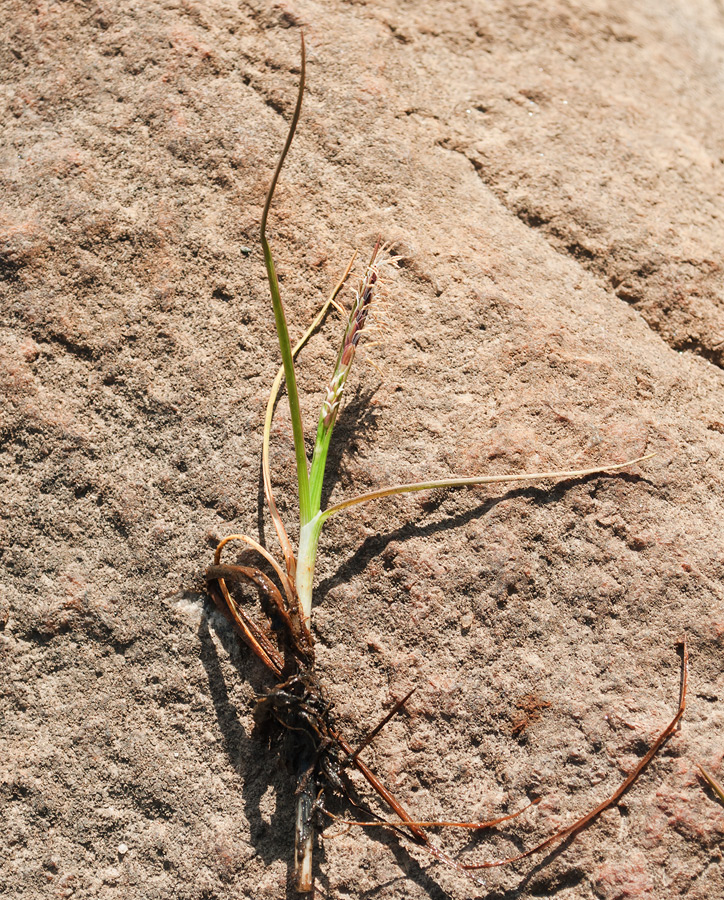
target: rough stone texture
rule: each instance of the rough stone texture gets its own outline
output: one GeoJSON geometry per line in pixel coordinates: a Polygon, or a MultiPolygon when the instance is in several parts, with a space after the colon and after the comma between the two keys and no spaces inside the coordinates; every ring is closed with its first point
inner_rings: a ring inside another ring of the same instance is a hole
{"type": "MultiPolygon", "coordinates": [[[[333,521],[321,541],[315,622],[320,672],[345,734],[357,740],[414,684],[416,695],[367,752],[368,761],[417,816],[480,819],[518,808],[535,793],[545,798],[537,810],[498,836],[440,835],[441,844],[478,861],[512,854],[611,793],[674,714],[680,678],[675,643],[686,630],[693,655],[689,704],[683,727],[621,803],[560,852],[489,873],[484,891],[388,834],[353,829],[317,851],[321,897],[708,898],[724,895],[724,810],[697,775],[696,762],[722,776],[724,709],[721,521],[724,517],[724,302],[721,253],[724,236],[724,10],[721,0],[449,0],[267,3],[224,0],[5,0],[0,4],[2,101],[0,516],[3,573],[0,600],[0,895],[16,898],[277,898],[289,896],[294,804],[290,777],[253,734],[252,708],[270,680],[206,604],[201,577],[216,539],[235,530],[272,537],[258,510],[261,419],[278,358],[257,234],[263,198],[294,99],[302,24],[310,53],[304,117],[276,198],[270,230],[292,331],[299,334],[357,246],[366,255],[379,232],[405,254],[404,267],[387,280],[387,333],[359,362],[336,440],[334,499],[399,479],[591,465],[656,451],[656,458],[628,474],[507,490],[493,488],[381,502],[333,521]]],[[[306,420],[314,420],[340,331],[333,322],[310,345],[300,365],[306,420]]],[[[295,519],[289,418],[280,405],[273,436],[275,484],[286,521],[295,519]]]]}

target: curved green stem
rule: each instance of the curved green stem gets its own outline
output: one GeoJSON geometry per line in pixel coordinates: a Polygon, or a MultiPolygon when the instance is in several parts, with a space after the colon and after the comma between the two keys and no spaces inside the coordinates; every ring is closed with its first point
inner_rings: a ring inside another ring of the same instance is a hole
{"type": "Polygon", "coordinates": [[[281,170],[296,130],[301,110],[305,81],[306,64],[304,39],[302,34],[301,51],[301,71],[298,95],[294,112],[285,144],[274,173],[262,215],[260,234],[268,280],[271,294],[285,377],[291,418],[295,450],[299,497],[300,520],[303,525],[310,519],[309,477],[304,440],[304,433],[295,374],[292,349],[273,259],[270,247],[266,238],[266,226],[269,210],[281,170]]]}

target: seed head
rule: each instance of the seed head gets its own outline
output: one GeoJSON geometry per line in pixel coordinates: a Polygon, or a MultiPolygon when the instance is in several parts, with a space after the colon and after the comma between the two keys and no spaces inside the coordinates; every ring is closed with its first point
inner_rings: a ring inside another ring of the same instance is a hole
{"type": "Polygon", "coordinates": [[[325,429],[329,429],[334,423],[338,412],[345,384],[362,334],[370,314],[379,280],[380,267],[387,263],[395,263],[398,257],[390,257],[383,260],[379,258],[384,249],[378,240],[367,268],[355,293],[354,301],[345,330],[342,343],[333,375],[328,386],[321,413],[321,421],[325,429]]]}

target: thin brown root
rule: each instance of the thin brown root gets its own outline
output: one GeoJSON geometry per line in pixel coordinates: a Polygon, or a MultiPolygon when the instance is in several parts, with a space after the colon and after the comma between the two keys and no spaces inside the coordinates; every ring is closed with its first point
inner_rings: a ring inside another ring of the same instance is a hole
{"type": "MultiPolygon", "coordinates": [[[[426,850],[432,857],[472,880],[480,886],[485,886],[485,882],[440,848],[433,843],[425,831],[416,825],[403,806],[396,799],[380,780],[365,764],[361,759],[354,757],[353,764],[368,782],[378,795],[399,817],[403,821],[404,828],[408,829],[416,844],[426,850]]],[[[329,734],[344,752],[351,756],[353,751],[350,745],[330,728],[329,734]]]]}
{"type": "Polygon", "coordinates": [[[591,811],[569,826],[553,834],[529,850],[508,858],[476,864],[465,864],[464,868],[470,871],[507,865],[541,852],[562,841],[568,840],[587,827],[606,810],[618,803],[622,797],[633,785],[677,727],[685,711],[688,676],[688,647],[685,635],[681,642],[682,650],[681,687],[679,705],[675,716],[655,741],[647,753],[616,791],[591,811]]]}
{"type": "Polygon", "coordinates": [[[352,760],[356,759],[363,749],[370,744],[377,735],[391,719],[403,709],[408,699],[410,698],[417,688],[413,687],[404,698],[396,703],[392,709],[358,746],[350,756],[352,760]]]}
{"type": "MultiPolygon", "coordinates": [[[[352,825],[364,826],[385,826],[409,838],[409,835],[402,829],[407,827],[414,833],[415,823],[406,820],[399,823],[388,822],[380,818],[370,810],[364,810],[378,820],[373,822],[365,821],[351,821],[335,815],[321,806],[322,812],[337,823],[348,827],[343,831],[330,836],[322,835],[325,840],[332,840],[345,835],[352,825]]],[[[427,852],[436,860],[444,864],[475,882],[479,886],[486,886],[484,881],[458,862],[437,846],[425,835],[425,839],[416,841],[418,845],[427,852]]]]}
{"type": "Polygon", "coordinates": [[[326,815],[332,819],[338,824],[344,825],[343,829],[340,831],[331,835],[324,832],[320,833],[320,837],[324,840],[334,840],[347,834],[351,829],[354,823],[346,821],[342,818],[330,813],[327,809],[322,806],[317,807],[326,815]]]}
{"type": "Polygon", "coordinates": [[[339,823],[343,823],[348,826],[371,827],[386,827],[396,830],[413,826],[420,828],[455,828],[479,831],[490,829],[518,817],[540,802],[540,798],[536,798],[518,811],[495,819],[484,822],[427,821],[385,820],[369,821],[351,820],[336,816],[325,809],[324,813],[339,823]]]}

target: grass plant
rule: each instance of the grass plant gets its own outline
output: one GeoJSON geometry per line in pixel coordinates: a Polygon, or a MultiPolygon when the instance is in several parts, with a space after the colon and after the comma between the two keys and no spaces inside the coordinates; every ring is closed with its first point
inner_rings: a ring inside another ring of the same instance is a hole
{"type": "MultiPolygon", "coordinates": [[[[296,345],[292,345],[267,232],[267,222],[276,186],[300,117],[306,72],[304,42],[302,37],[301,73],[297,98],[287,138],[271,181],[261,221],[261,239],[282,363],[271,389],[265,417],[262,454],[264,492],[283,556],[283,564],[253,538],[242,534],[229,535],[219,544],[207,577],[211,596],[249,646],[278,681],[261,706],[286,728],[296,743],[292,753],[297,774],[297,805],[294,878],[297,890],[308,893],[313,887],[312,855],[314,810],[323,809],[321,782],[325,782],[340,792],[346,792],[339,774],[344,765],[354,765],[399,819],[382,824],[408,836],[442,861],[465,873],[490,865],[460,865],[432,842],[423,828],[435,825],[480,829],[507,821],[506,815],[491,823],[416,823],[359,758],[360,747],[355,751],[334,729],[314,671],[314,644],[311,628],[315,563],[321,531],[326,521],[360,504],[410,492],[518,482],[583,478],[598,473],[620,471],[650,458],[653,453],[621,463],[606,463],[582,469],[474,477],[457,477],[394,485],[355,496],[323,509],[321,503],[328,453],[345,388],[358,347],[368,328],[384,266],[395,262],[378,241],[362,275],[346,319],[338,354],[321,403],[311,463],[308,459],[295,368],[295,357],[332,307],[340,309],[337,298],[349,278],[354,257],[322,309],[296,345]],[[275,502],[270,473],[270,436],[274,409],[283,381],[286,387],[295,451],[299,518],[299,540],[296,554],[275,502]],[[282,650],[269,631],[255,624],[232,595],[227,583],[242,580],[255,583],[283,624],[291,653],[282,650]],[[263,558],[276,575],[279,584],[257,567],[221,563],[222,550],[230,541],[241,541],[263,558]]],[[[573,825],[515,858],[521,858],[568,837],[588,824],[625,792],[676,726],[683,712],[683,695],[677,714],[638,768],[612,797],[573,825]]],[[[355,803],[372,821],[380,817],[355,803]]],[[[402,708],[403,700],[384,721],[402,708]]]]}

